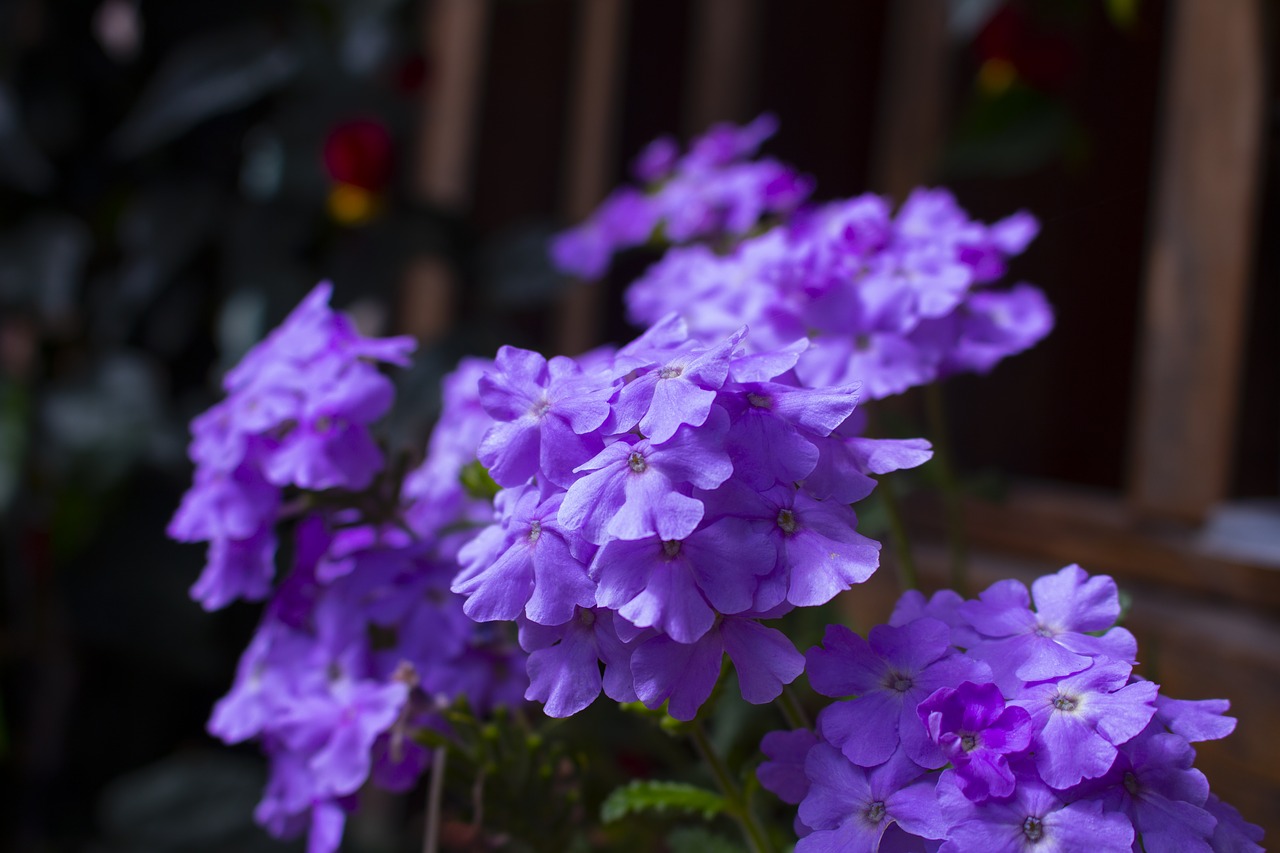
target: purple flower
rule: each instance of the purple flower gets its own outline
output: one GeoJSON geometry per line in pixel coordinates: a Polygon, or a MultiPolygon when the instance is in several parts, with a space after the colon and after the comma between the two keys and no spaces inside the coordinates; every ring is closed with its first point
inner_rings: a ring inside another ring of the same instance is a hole
{"type": "Polygon", "coordinates": [[[732,423],[728,440],[728,448],[737,476],[754,490],[763,491],[778,483],[793,483],[804,479],[814,472],[821,456],[814,439],[827,436],[852,413],[857,403],[857,384],[831,388],[805,389],[773,382],[744,383],[741,391],[735,395],[721,394],[721,400],[730,414],[732,423]]]}
{"type": "Polygon", "coordinates": [[[632,655],[631,666],[637,696],[647,707],[656,708],[666,702],[669,715],[680,720],[691,720],[710,695],[718,679],[723,655],[727,652],[737,671],[740,691],[745,700],[754,704],[770,702],[781,694],[784,685],[794,680],[804,670],[804,659],[784,635],[749,618],[726,616],[696,642],[684,645],[662,634],[638,645],[632,655]]]}
{"type": "Polygon", "coordinates": [[[888,827],[894,823],[913,836],[936,839],[944,837],[945,826],[940,819],[935,790],[936,778],[900,755],[870,770],[852,763],[835,748],[819,742],[808,751],[805,761],[805,773],[811,785],[799,807],[799,818],[814,831],[799,841],[795,853],[836,853],[842,851],[874,853],[888,827]]]}
{"type": "Polygon", "coordinates": [[[702,428],[684,427],[660,447],[646,439],[630,440],[624,436],[578,468],[588,473],[569,487],[558,515],[563,528],[577,531],[589,541],[601,545],[610,537],[634,540],[656,535],[665,540],[680,540],[691,534],[704,514],[703,504],[682,491],[690,486],[714,490],[732,474],[732,465],[721,444],[727,427],[727,416],[719,408],[702,428]]]}
{"type": "Polygon", "coordinates": [[[1007,756],[1025,751],[1031,742],[1031,718],[1022,707],[1008,706],[996,685],[965,682],[954,688],[940,688],[917,707],[917,712],[927,729],[930,739],[941,748],[948,761],[954,766],[957,784],[968,799],[979,801],[992,797],[1006,797],[1014,791],[1014,776],[1008,765],[1007,756]]]}
{"type": "Polygon", "coordinates": [[[839,593],[867,579],[879,565],[879,544],[856,531],[856,515],[848,506],[831,501],[819,501],[794,486],[780,485],[759,495],[742,489],[726,493],[724,502],[718,503],[718,512],[752,519],[760,542],[771,544],[777,556],[771,582],[763,582],[755,604],[758,609],[769,609],[785,601],[796,606],[814,606],[826,603],[839,593]]]}
{"type": "Polygon", "coordinates": [[[396,721],[407,699],[407,689],[403,683],[380,684],[372,681],[341,678],[330,683],[327,690],[301,697],[290,703],[276,727],[283,741],[293,750],[309,752],[310,757],[307,764],[315,790],[320,796],[340,796],[355,793],[367,778],[371,767],[371,752],[374,741],[396,721]]]}
{"type": "Polygon", "coordinates": [[[1236,718],[1224,716],[1231,703],[1224,699],[1192,700],[1177,700],[1158,694],[1155,699],[1157,720],[1170,731],[1192,742],[1196,742],[1221,739],[1230,734],[1236,727],[1236,718]]]}
{"type": "Polygon", "coordinates": [[[676,146],[667,137],[656,140],[643,151],[632,168],[638,179],[650,185],[646,193],[631,187],[618,188],[585,222],[557,236],[550,247],[553,263],[564,272],[593,280],[605,273],[615,252],[645,243],[656,231],[675,243],[723,234],[733,236],[745,235],[764,215],[792,211],[812,192],[812,183],[774,160],[747,161],[776,129],[776,119],[765,114],[743,128],[719,124],[691,144],[689,152],[680,158],[676,146]]]}
{"type": "Polygon", "coordinates": [[[402,490],[405,520],[411,528],[424,537],[434,537],[443,528],[461,521],[488,522],[492,516],[492,503],[470,497],[462,483],[463,468],[476,462],[478,448],[484,435],[493,424],[493,420],[484,409],[479,398],[479,383],[486,370],[492,369],[493,361],[467,357],[443,381],[443,407],[438,421],[431,433],[424,462],[406,476],[402,490]]]}
{"type": "Polygon", "coordinates": [[[805,798],[810,788],[810,782],[804,771],[805,762],[808,751],[819,742],[817,736],[807,728],[790,731],[774,731],[766,734],[761,743],[761,750],[768,759],[757,767],[757,776],[763,788],[772,792],[785,803],[797,805],[805,798]]]}
{"type": "Polygon", "coordinates": [[[1184,740],[1175,734],[1157,733],[1141,735],[1125,745],[1110,772],[1087,790],[1100,789],[1093,796],[1102,802],[1107,810],[1126,815],[1141,839],[1143,848],[1150,851],[1175,851],[1186,853],[1215,850],[1209,843],[1217,820],[1204,808],[1209,792],[1208,783],[1203,774],[1192,768],[1196,751],[1184,740]]]}
{"type": "Polygon", "coordinates": [[[634,641],[624,642],[615,631],[613,614],[609,611],[583,608],[564,625],[549,628],[525,621],[521,626],[521,644],[529,653],[528,670],[530,683],[524,698],[543,702],[545,714],[554,718],[568,717],[584,709],[596,699],[602,688],[609,697],[619,702],[638,701],[632,683],[629,664],[634,641]],[[602,679],[600,666],[601,661],[605,665],[602,679]]]}
{"type": "Polygon", "coordinates": [[[611,413],[608,401],[614,390],[606,383],[585,375],[571,359],[557,357],[548,362],[536,353],[505,346],[499,350],[493,369],[480,378],[480,399],[487,413],[496,421],[479,445],[478,456],[496,482],[507,487],[521,485],[540,471],[548,481],[564,487],[572,483],[574,468],[596,455],[602,448],[602,441],[595,432],[611,413]]]}
{"type": "Polygon", "coordinates": [[[618,398],[613,408],[612,432],[621,433],[636,427],[656,446],[668,441],[681,425],[702,426],[710,415],[716,392],[728,378],[729,364],[733,351],[745,332],[740,332],[710,349],[689,349],[662,353],[663,361],[624,385],[618,392],[618,398]]]}
{"type": "Polygon", "coordinates": [[[1263,849],[1260,845],[1265,833],[1261,827],[1247,822],[1234,807],[1218,799],[1214,794],[1210,793],[1204,807],[1217,821],[1211,841],[1213,850],[1229,853],[1263,853],[1263,849]]]}
{"type": "Polygon", "coordinates": [[[748,524],[740,519],[726,518],[701,528],[681,540],[662,540],[656,537],[636,541],[614,540],[600,547],[590,569],[597,583],[596,604],[611,609],[639,628],[654,627],[681,643],[693,643],[712,627],[717,613],[728,614],[743,612],[751,607],[758,576],[773,570],[773,557],[752,538],[748,524]]]}
{"type": "Polygon", "coordinates": [[[463,570],[453,582],[452,591],[468,597],[463,612],[476,621],[514,620],[522,613],[535,622],[546,625],[562,624],[572,618],[576,607],[591,607],[594,603],[595,588],[588,576],[586,566],[573,555],[566,537],[557,520],[563,493],[556,494],[544,501],[536,487],[527,487],[507,497],[512,508],[504,526],[504,542],[497,557],[490,558],[484,540],[475,540],[462,548],[459,555],[463,570]],[[481,557],[473,561],[472,556],[478,550],[481,557]]]}
{"type": "Polygon", "coordinates": [[[191,597],[209,611],[217,610],[238,599],[256,601],[268,597],[275,572],[275,559],[277,543],[273,528],[265,527],[246,539],[213,539],[209,544],[205,568],[190,590],[191,597]]]}
{"type": "Polygon", "coordinates": [[[946,762],[940,750],[931,740],[916,711],[918,705],[940,687],[957,685],[964,681],[980,683],[990,679],[985,665],[953,652],[948,626],[933,619],[922,619],[904,626],[877,626],[865,640],[842,626],[828,625],[822,646],[813,648],[806,655],[810,684],[821,694],[834,697],[857,695],[856,699],[832,704],[821,712],[818,722],[819,733],[854,763],[868,768],[883,763],[902,745],[910,759],[925,767],[938,767],[946,762]]]}
{"type": "Polygon", "coordinates": [[[1053,575],[1041,577],[1033,583],[1031,592],[1036,606],[1033,612],[1026,587],[1016,580],[999,581],[980,594],[979,600],[964,603],[959,612],[983,638],[969,653],[991,665],[996,682],[1007,695],[1016,693],[1021,683],[1057,678],[1085,670],[1097,655],[1132,663],[1136,654],[1136,641],[1126,629],[1112,627],[1120,613],[1119,595],[1114,581],[1108,576],[1088,576],[1079,566],[1070,565],[1053,575]],[[1093,634],[1106,631],[1101,637],[1093,634]]]}
{"type": "Polygon", "coordinates": [[[954,824],[947,832],[948,839],[941,849],[942,853],[967,853],[978,850],[994,853],[1071,853],[1088,850],[1097,853],[1131,853],[1135,833],[1123,814],[1103,813],[1102,803],[1093,801],[1064,802],[1057,794],[1038,782],[1027,780],[1020,783],[1011,798],[1003,800],[992,799],[976,804],[965,802],[968,808],[952,819],[954,824]]]}
{"type": "Polygon", "coordinates": [[[1132,668],[1126,663],[1097,658],[1088,670],[1053,682],[1037,683],[1026,687],[1010,703],[1024,708],[1030,713],[1036,734],[1033,744],[1036,767],[1042,779],[1053,788],[1063,789],[1105,773],[1115,761],[1118,746],[1139,734],[1155,714],[1154,698],[1158,688],[1151,682],[1127,683],[1132,668]]]}

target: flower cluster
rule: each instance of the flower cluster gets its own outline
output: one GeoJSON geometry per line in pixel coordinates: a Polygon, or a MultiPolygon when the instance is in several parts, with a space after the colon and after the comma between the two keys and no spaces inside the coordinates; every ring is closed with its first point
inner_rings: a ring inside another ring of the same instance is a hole
{"type": "Polygon", "coordinates": [[[467,619],[446,588],[457,566],[435,555],[429,541],[417,540],[396,526],[355,523],[348,513],[332,519],[312,514],[299,524],[296,537],[297,563],[271,599],[253,639],[241,658],[233,688],[216,706],[209,723],[210,732],[230,744],[257,738],[270,762],[270,778],[255,817],[275,835],[287,837],[308,829],[312,851],[337,850],[346,813],[356,806],[355,795],[368,779],[389,790],[402,791],[414,786],[431,757],[413,736],[422,728],[441,728],[440,707],[461,694],[479,709],[518,702],[524,686],[518,652],[467,619]]]}
{"type": "MultiPolygon", "coordinates": [[[[270,778],[256,817],[275,835],[288,837],[308,829],[312,851],[335,851],[358,790],[369,780],[392,791],[413,787],[430,760],[414,733],[442,726],[440,709],[461,695],[477,710],[519,702],[526,686],[523,654],[506,638],[469,620],[448,587],[458,568],[455,557],[468,535],[463,528],[479,505],[490,506],[434,484],[441,474],[460,491],[457,467],[474,455],[488,416],[478,431],[465,428],[472,410],[449,411],[422,467],[407,477],[402,494],[385,501],[379,493],[383,457],[368,428],[392,403],[393,387],[374,362],[403,363],[413,343],[408,339],[366,339],[328,305],[329,287],[321,285],[226,377],[227,399],[193,422],[192,456],[197,476],[169,529],[174,538],[211,541],[209,565],[191,593],[209,609],[239,598],[270,598],[257,630],[241,658],[233,687],[214,709],[208,730],[230,744],[257,738],[270,761],[270,778]],[[273,590],[278,525],[289,516],[294,567],[273,590]]],[[[468,362],[453,381],[474,384],[474,364],[468,362]]]]}
{"type": "Polygon", "coordinates": [[[239,598],[258,600],[270,593],[277,542],[275,528],[283,488],[364,490],[385,463],[368,427],[391,407],[394,394],[390,381],[378,371],[375,361],[405,366],[416,343],[411,338],[369,339],[358,334],[349,318],[328,309],[331,286],[323,282],[261,343],[254,347],[223,380],[226,398],[193,421],[189,454],[196,467],[195,477],[167,531],[176,541],[209,543],[207,567],[191,592],[210,611],[239,598]]]}
{"type": "Polygon", "coordinates": [[[589,220],[558,237],[550,250],[557,267],[566,273],[593,280],[605,274],[616,252],[646,243],[658,231],[664,239],[676,244],[719,236],[740,237],[750,232],[764,216],[789,213],[808,197],[812,183],[788,167],[772,159],[751,160],[763,142],[776,132],[777,120],[767,113],[743,128],[721,123],[693,142],[683,156],[674,140],[665,136],[652,142],[635,160],[632,173],[646,188],[621,187],[607,198],[589,220]]]}
{"type": "Polygon", "coordinates": [[[590,704],[602,690],[615,700],[663,706],[677,719],[691,719],[713,690],[726,652],[736,668],[743,697],[756,703],[771,701],[803,669],[803,658],[783,634],[760,623],[799,606],[819,605],[869,576],[878,564],[878,544],[858,533],[851,504],[872,491],[874,475],[919,464],[929,457],[927,442],[874,440],[856,435],[856,385],[805,389],[791,371],[805,344],[744,356],[744,329],[710,346],[691,341],[683,322],[672,315],[620,350],[574,360],[505,347],[480,382],[480,402],[494,423],[479,445],[479,458],[502,489],[495,501],[495,521],[461,549],[454,591],[466,596],[465,612],[475,620],[519,620],[521,642],[529,653],[529,698],[542,701],[549,716],[570,716],[590,704]]]}
{"type": "Polygon", "coordinates": [[[1235,727],[1224,700],[1178,701],[1160,695],[1158,686],[1132,674],[1137,642],[1126,629],[1114,626],[1121,608],[1114,581],[1070,566],[1027,587],[1013,580],[998,582],[971,601],[945,590],[928,600],[914,591],[903,596],[888,625],[873,628],[865,640],[840,626],[829,626],[822,645],[806,654],[810,684],[821,694],[839,699],[820,712],[815,731],[773,732],[761,745],[769,759],[759,769],[760,782],[786,802],[797,804],[798,853],[833,850],[968,850],[1257,851],[1262,832],[1210,794],[1204,775],[1193,768],[1193,742],[1224,737],[1235,727]]]}
{"type": "Polygon", "coordinates": [[[894,216],[886,199],[870,194],[802,211],[786,224],[741,241],[728,252],[714,252],[702,245],[673,248],[628,289],[627,298],[631,318],[646,324],[673,310],[685,316],[695,337],[711,340],[744,322],[751,327],[755,345],[767,348],[807,335],[812,344],[797,364],[797,376],[810,387],[859,380],[868,399],[880,399],[958,372],[986,372],[1003,358],[1031,347],[1049,332],[1054,319],[1042,291],[1025,283],[1000,291],[987,286],[1004,276],[1007,259],[1022,252],[1039,228],[1028,213],[1017,213],[989,227],[970,219],[946,190],[916,190],[894,216]]]}

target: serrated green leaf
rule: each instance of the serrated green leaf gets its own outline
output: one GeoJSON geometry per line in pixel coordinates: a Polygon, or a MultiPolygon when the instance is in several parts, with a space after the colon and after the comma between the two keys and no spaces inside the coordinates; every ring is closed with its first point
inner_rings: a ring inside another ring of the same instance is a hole
{"type": "Polygon", "coordinates": [[[668,835],[667,842],[671,853],[743,853],[744,848],[730,839],[702,827],[680,827],[668,835]]]}
{"type": "Polygon", "coordinates": [[[728,806],[722,796],[706,789],[684,783],[665,781],[652,781],[636,780],[626,786],[615,789],[602,804],[601,814],[603,822],[608,823],[615,821],[631,813],[646,811],[664,812],[669,810],[690,814],[699,814],[708,819],[724,812],[728,806]]]}

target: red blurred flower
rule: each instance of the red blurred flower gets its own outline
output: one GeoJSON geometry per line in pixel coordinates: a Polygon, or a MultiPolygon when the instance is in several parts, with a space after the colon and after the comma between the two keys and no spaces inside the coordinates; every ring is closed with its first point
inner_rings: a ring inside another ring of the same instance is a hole
{"type": "Polygon", "coordinates": [[[374,119],[354,119],[335,125],[324,142],[323,157],[327,172],[333,181],[358,188],[371,193],[379,193],[388,185],[393,169],[393,143],[390,133],[384,124],[374,119]]]}
{"type": "Polygon", "coordinates": [[[1018,78],[1031,87],[1049,92],[1061,90],[1076,67],[1076,51],[1070,40],[1060,32],[1053,32],[1034,21],[1018,5],[1006,4],[990,17],[973,41],[973,48],[981,64],[995,66],[1006,63],[1013,68],[1018,78]]]}

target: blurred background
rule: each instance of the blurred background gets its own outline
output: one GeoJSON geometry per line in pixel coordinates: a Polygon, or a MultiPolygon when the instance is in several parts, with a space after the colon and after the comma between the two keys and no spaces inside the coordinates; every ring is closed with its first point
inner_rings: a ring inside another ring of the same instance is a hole
{"type": "MultiPolygon", "coordinates": [[[[1145,671],[1179,699],[1230,696],[1241,726],[1228,741],[1202,746],[1200,763],[1218,794],[1274,834],[1280,824],[1280,478],[1280,244],[1274,238],[1280,206],[1277,4],[1264,0],[223,0],[0,0],[0,778],[0,850],[188,851],[279,849],[249,819],[264,776],[254,749],[227,750],[202,732],[211,703],[225,691],[257,612],[248,604],[209,616],[185,597],[202,564],[202,549],[166,542],[162,531],[190,479],[185,424],[216,398],[218,377],[320,278],[335,281],[335,300],[373,333],[414,333],[423,344],[416,368],[399,378],[402,410],[388,426],[393,445],[420,448],[435,410],[438,380],[463,353],[491,354],[503,342],[567,354],[630,337],[619,295],[651,257],[626,257],[607,282],[588,286],[555,275],[544,254],[548,236],[585,216],[626,173],[626,164],[650,138],[774,111],[782,129],[765,151],[815,176],[820,200],[874,190],[901,199],[916,184],[947,184],[973,216],[990,221],[1025,207],[1041,219],[1042,233],[1011,272],[1044,288],[1058,315],[1051,338],[984,377],[957,377],[944,387],[976,585],[1076,563],[1115,576],[1129,593],[1145,671]]],[[[946,583],[941,505],[925,483],[909,501],[928,583],[946,583]]],[[[888,571],[847,603],[862,626],[883,617],[895,591],[888,571]]],[[[353,828],[351,850],[410,850],[415,842],[353,828]]],[[[924,423],[918,399],[893,404],[903,431],[924,423]]]]}

